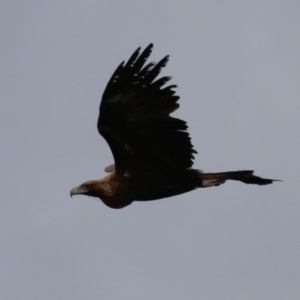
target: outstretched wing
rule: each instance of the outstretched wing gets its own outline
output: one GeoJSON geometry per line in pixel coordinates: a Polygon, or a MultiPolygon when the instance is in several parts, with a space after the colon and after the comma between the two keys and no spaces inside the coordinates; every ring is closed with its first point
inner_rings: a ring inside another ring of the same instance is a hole
{"type": "Polygon", "coordinates": [[[169,168],[188,168],[192,166],[195,153],[187,129],[186,122],[169,115],[179,107],[179,96],[175,95],[174,85],[164,87],[171,77],[164,77],[156,79],[161,70],[167,63],[169,56],[165,57],[156,64],[151,63],[144,65],[152,50],[153,46],[151,43],[140,55],[140,47],[134,52],[126,64],[122,62],[111,77],[103,94],[98,121],[98,131],[102,135],[109,145],[114,157],[117,172],[124,172],[132,170],[154,171],[169,168]]]}

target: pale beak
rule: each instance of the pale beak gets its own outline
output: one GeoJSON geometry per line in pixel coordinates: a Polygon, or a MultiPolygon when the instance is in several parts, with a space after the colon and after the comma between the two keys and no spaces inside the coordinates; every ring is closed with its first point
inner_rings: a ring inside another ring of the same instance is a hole
{"type": "Polygon", "coordinates": [[[71,189],[70,194],[71,198],[73,195],[83,194],[87,192],[87,189],[82,187],[83,186],[77,186],[79,187],[75,187],[71,189]]]}

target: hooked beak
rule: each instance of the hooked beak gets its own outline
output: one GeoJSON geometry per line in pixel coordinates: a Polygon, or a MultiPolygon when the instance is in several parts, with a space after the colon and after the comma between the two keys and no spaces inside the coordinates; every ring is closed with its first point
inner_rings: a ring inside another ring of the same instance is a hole
{"type": "Polygon", "coordinates": [[[70,194],[71,198],[73,195],[85,194],[87,191],[87,189],[81,186],[77,186],[79,187],[75,187],[71,189],[70,194]]]}

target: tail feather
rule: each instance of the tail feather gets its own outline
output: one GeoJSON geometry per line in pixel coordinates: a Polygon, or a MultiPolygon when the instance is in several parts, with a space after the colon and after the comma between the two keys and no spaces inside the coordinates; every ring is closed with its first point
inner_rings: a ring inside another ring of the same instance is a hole
{"type": "Polygon", "coordinates": [[[199,173],[199,177],[201,180],[201,187],[204,187],[217,186],[221,184],[225,183],[226,180],[233,180],[240,181],[247,184],[251,184],[264,185],[270,184],[274,181],[280,181],[282,180],[269,179],[263,178],[253,175],[254,171],[250,170],[245,170],[241,171],[235,171],[216,173],[199,173]]]}

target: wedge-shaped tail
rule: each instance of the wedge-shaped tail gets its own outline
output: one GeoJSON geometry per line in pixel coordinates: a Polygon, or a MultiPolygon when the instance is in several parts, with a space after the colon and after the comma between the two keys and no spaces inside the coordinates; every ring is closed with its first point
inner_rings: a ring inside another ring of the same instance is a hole
{"type": "Polygon", "coordinates": [[[206,187],[217,186],[224,183],[227,180],[231,180],[240,181],[247,184],[251,184],[264,185],[270,184],[274,181],[282,181],[280,180],[268,179],[259,177],[252,174],[255,172],[251,170],[244,170],[242,171],[235,171],[216,173],[199,173],[199,176],[201,180],[201,187],[206,187]]]}

